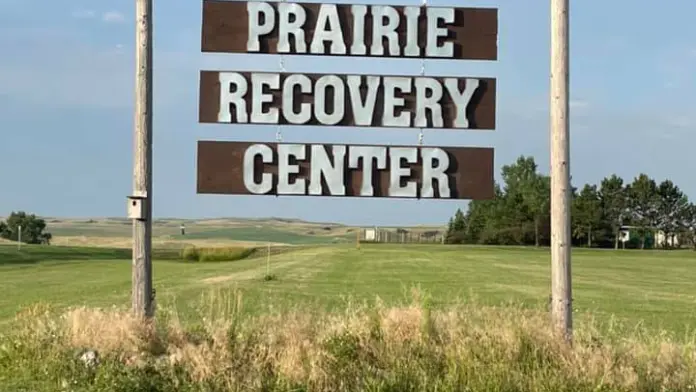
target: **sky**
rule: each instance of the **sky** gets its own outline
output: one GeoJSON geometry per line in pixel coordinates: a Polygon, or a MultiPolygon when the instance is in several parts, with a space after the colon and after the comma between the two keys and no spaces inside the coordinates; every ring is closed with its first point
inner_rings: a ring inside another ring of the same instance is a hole
{"type": "MultiPolygon", "coordinates": [[[[86,0],[0,0],[0,115],[1,123],[0,216],[20,210],[52,217],[126,217],[126,196],[132,193],[135,16],[133,0],[90,1],[86,0]]],[[[598,182],[613,172],[630,181],[642,171],[660,181],[668,177],[696,200],[696,154],[691,154],[696,142],[696,27],[693,23],[696,2],[687,0],[663,0],[660,6],[644,0],[572,0],[570,21],[571,53],[571,172],[573,185],[598,182]]],[[[196,195],[196,141],[203,140],[274,142],[278,126],[198,124],[198,76],[200,70],[281,71],[280,59],[277,55],[209,54],[200,53],[201,1],[161,0],[154,3],[154,109],[153,214],[157,217],[194,218],[231,217],[277,217],[367,225],[444,224],[456,209],[467,205],[463,200],[407,200],[372,198],[340,198],[210,195],[196,195]]],[[[496,172],[521,155],[534,155],[541,172],[549,172],[549,0],[448,2],[427,0],[429,5],[499,7],[499,61],[425,60],[425,75],[497,77],[497,128],[493,131],[461,130],[424,130],[424,145],[494,147],[496,172]]],[[[421,60],[299,56],[283,56],[287,72],[419,75],[421,60]]],[[[417,145],[419,129],[280,127],[283,142],[417,145]]],[[[381,0],[370,4],[417,5],[420,1],[392,2],[381,0]]]]}

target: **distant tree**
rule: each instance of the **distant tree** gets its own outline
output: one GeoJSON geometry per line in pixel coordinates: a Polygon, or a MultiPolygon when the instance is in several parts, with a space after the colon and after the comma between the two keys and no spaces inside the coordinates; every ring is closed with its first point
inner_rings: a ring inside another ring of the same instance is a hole
{"type": "Polygon", "coordinates": [[[603,179],[600,184],[599,193],[600,202],[602,210],[603,219],[610,228],[614,242],[614,248],[618,249],[620,229],[627,215],[627,209],[628,205],[627,194],[623,179],[614,174],[611,176],[603,179]]]}
{"type": "Polygon", "coordinates": [[[665,238],[670,238],[673,245],[674,239],[682,225],[686,214],[688,214],[689,202],[685,194],[674,184],[670,180],[666,180],[659,184],[657,191],[658,195],[658,203],[657,208],[658,212],[657,227],[664,232],[665,238]]]}
{"type": "Polygon", "coordinates": [[[453,220],[453,224],[452,228],[454,232],[463,231],[465,228],[465,223],[466,225],[465,217],[461,209],[457,209],[453,220]]]}
{"type": "Polygon", "coordinates": [[[498,184],[494,184],[494,198],[489,200],[474,200],[469,203],[467,212],[465,216],[465,230],[461,238],[462,242],[477,244],[481,242],[484,235],[491,231],[495,231],[501,224],[502,218],[510,215],[503,211],[503,205],[505,202],[505,196],[498,184]]]}
{"type": "Polygon", "coordinates": [[[454,220],[453,218],[450,218],[448,222],[447,234],[448,233],[453,232],[454,220]]]}
{"type": "Polygon", "coordinates": [[[540,231],[543,220],[549,216],[550,200],[550,177],[546,176],[541,176],[537,171],[537,165],[533,157],[520,156],[514,164],[502,166],[502,175],[506,188],[506,193],[512,197],[517,197],[523,208],[523,212],[534,227],[534,242],[536,246],[540,246],[540,231]]]}
{"type": "Polygon", "coordinates": [[[540,242],[541,228],[545,219],[550,219],[550,176],[537,175],[534,179],[530,187],[531,188],[526,197],[526,201],[534,222],[534,230],[535,246],[540,246],[540,242]]]}
{"type": "Polygon", "coordinates": [[[461,209],[457,209],[453,218],[451,218],[448,226],[448,230],[445,237],[445,242],[449,244],[455,244],[464,242],[463,238],[465,234],[466,222],[465,216],[461,209]]]}
{"type": "Polygon", "coordinates": [[[628,186],[628,199],[632,220],[639,229],[639,233],[641,237],[641,241],[640,245],[641,249],[645,248],[648,233],[652,232],[657,225],[659,197],[655,181],[646,174],[642,173],[628,186]]]}
{"type": "MultiPolygon", "coordinates": [[[[683,192],[668,179],[659,184],[645,174],[639,174],[630,184],[626,184],[622,178],[614,174],[603,179],[599,185],[587,184],[571,188],[572,198],[571,222],[573,231],[573,246],[582,245],[619,248],[621,226],[628,225],[637,228],[630,230],[640,236],[640,240],[629,243],[628,247],[647,247],[647,234],[656,229],[662,230],[673,239],[677,234],[682,244],[693,244],[696,250],[696,209],[683,192]]],[[[494,196],[491,200],[470,200],[467,211],[458,210],[449,221],[445,241],[449,243],[463,243],[499,245],[547,245],[550,240],[550,177],[538,172],[534,158],[522,156],[501,169],[502,182],[494,184],[494,196]]]]}
{"type": "Polygon", "coordinates": [[[601,224],[602,216],[602,212],[600,196],[596,185],[592,185],[586,184],[573,201],[573,205],[572,216],[574,225],[573,234],[576,238],[586,238],[586,243],[588,247],[592,246],[593,233],[598,229],[601,224]]]}
{"type": "Polygon", "coordinates": [[[680,221],[681,231],[681,238],[686,241],[682,242],[689,243],[696,252],[696,205],[690,203],[685,209],[682,214],[680,221]]]}
{"type": "Polygon", "coordinates": [[[11,213],[6,222],[0,225],[0,237],[13,241],[18,241],[20,237],[19,235],[21,226],[21,241],[30,244],[50,244],[52,237],[51,233],[45,232],[46,224],[44,220],[37,217],[33,214],[29,215],[22,211],[11,213]]]}

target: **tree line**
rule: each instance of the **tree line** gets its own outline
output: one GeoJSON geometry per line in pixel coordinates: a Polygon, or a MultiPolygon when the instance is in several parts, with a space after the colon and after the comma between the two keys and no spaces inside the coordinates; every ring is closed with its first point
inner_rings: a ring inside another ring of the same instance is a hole
{"type": "MultiPolygon", "coordinates": [[[[642,249],[655,247],[668,248],[690,246],[696,250],[696,207],[678,186],[668,179],[659,182],[642,172],[629,183],[615,174],[605,178],[598,184],[585,184],[580,188],[572,187],[572,206],[571,217],[572,239],[574,246],[613,248],[617,249],[621,247],[642,249]]],[[[494,199],[471,201],[465,214],[459,208],[449,222],[445,242],[455,244],[524,245],[550,245],[550,176],[539,173],[534,157],[521,156],[513,163],[502,167],[502,184],[496,182],[494,199]]]]}

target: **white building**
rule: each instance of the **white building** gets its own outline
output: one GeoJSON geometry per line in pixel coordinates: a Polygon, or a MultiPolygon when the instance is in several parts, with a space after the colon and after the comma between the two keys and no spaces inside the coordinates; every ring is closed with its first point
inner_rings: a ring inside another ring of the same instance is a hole
{"type": "Polygon", "coordinates": [[[365,241],[375,241],[376,239],[376,235],[377,229],[375,228],[369,228],[365,229],[365,241]]]}
{"type": "Polygon", "coordinates": [[[659,230],[655,232],[655,243],[656,247],[679,247],[678,235],[666,235],[664,231],[659,230]]]}

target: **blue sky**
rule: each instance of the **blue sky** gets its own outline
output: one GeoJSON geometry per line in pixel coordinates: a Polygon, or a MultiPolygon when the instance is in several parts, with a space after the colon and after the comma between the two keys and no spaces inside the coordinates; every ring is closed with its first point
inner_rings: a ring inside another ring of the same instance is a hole
{"type": "MultiPolygon", "coordinates": [[[[40,0],[0,0],[0,116],[2,120],[0,216],[19,209],[47,216],[78,217],[125,216],[125,197],[132,191],[134,1],[40,0]]],[[[571,170],[574,184],[597,181],[614,172],[629,180],[642,171],[660,180],[669,177],[696,199],[696,155],[690,153],[696,144],[696,27],[693,23],[696,1],[663,0],[659,8],[654,2],[621,0],[576,0],[571,7],[571,170]]],[[[277,128],[264,126],[202,125],[197,124],[198,71],[202,69],[280,71],[279,57],[267,55],[213,55],[200,53],[201,1],[161,0],[155,2],[154,214],[158,217],[288,217],[355,224],[394,224],[443,223],[464,201],[251,196],[212,196],[195,194],[195,141],[205,139],[273,142],[277,128]]],[[[460,2],[428,1],[435,6],[499,6],[500,39],[499,62],[426,61],[427,76],[482,76],[498,78],[498,128],[494,131],[425,130],[425,145],[492,146],[496,149],[496,171],[520,155],[535,155],[541,170],[548,173],[549,0],[481,1],[460,2]]],[[[394,144],[416,144],[419,135],[417,129],[282,127],[284,142],[394,144]]],[[[290,72],[419,74],[420,60],[285,57],[285,69],[290,72]]],[[[413,1],[384,4],[418,4],[413,1]]]]}

